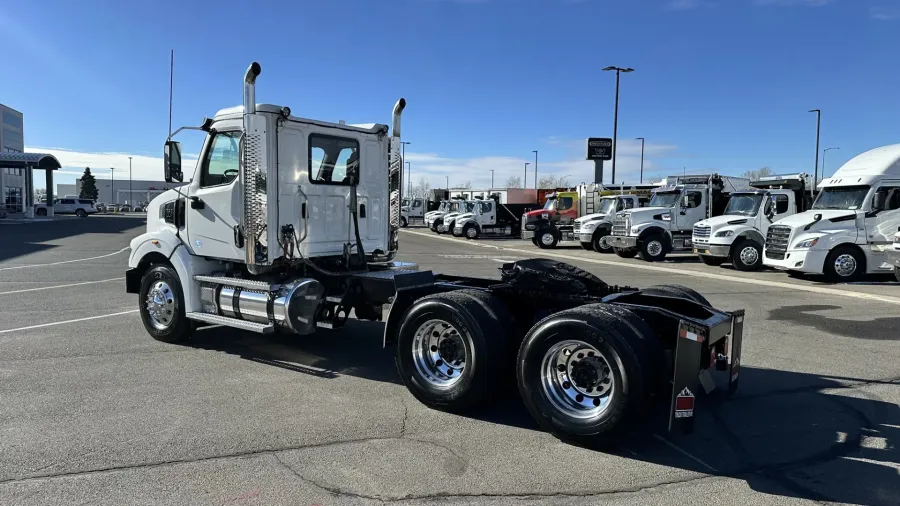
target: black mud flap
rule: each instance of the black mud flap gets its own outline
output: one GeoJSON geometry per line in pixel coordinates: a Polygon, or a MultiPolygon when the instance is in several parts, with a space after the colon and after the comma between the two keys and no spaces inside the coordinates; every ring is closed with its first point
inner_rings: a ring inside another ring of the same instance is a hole
{"type": "Polygon", "coordinates": [[[703,354],[703,349],[714,350],[716,346],[730,341],[728,377],[728,394],[735,393],[739,378],[744,319],[744,310],[738,310],[731,313],[729,318],[713,326],[708,327],[686,320],[679,321],[677,345],[676,344],[672,394],[669,417],[669,431],[686,434],[693,432],[695,407],[699,391],[702,387],[700,378],[701,372],[714,364],[715,357],[708,357],[703,354]]]}

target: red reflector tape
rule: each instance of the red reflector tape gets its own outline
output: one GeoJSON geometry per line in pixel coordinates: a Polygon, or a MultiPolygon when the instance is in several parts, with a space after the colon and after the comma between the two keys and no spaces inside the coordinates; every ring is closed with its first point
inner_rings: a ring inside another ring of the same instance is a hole
{"type": "Polygon", "coordinates": [[[704,342],[704,338],[703,335],[692,332],[682,329],[680,333],[680,338],[688,339],[697,342],[704,342]]]}

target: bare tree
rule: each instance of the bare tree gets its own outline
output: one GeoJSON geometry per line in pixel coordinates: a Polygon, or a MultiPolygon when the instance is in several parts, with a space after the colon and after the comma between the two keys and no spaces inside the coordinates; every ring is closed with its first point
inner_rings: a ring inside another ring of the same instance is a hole
{"type": "Polygon", "coordinates": [[[506,183],[506,188],[522,188],[522,178],[519,176],[510,176],[506,183]]]}
{"type": "Polygon", "coordinates": [[[650,184],[662,183],[665,178],[657,176],[656,177],[648,178],[647,183],[650,184]]]}
{"type": "Polygon", "coordinates": [[[426,198],[430,192],[432,186],[423,178],[421,176],[419,182],[413,186],[412,191],[412,197],[417,198],[426,198]]]}
{"type": "Polygon", "coordinates": [[[463,184],[459,186],[459,188],[466,189],[472,189],[472,183],[470,180],[463,183],[463,184]]]}
{"type": "Polygon", "coordinates": [[[768,167],[763,167],[758,170],[749,170],[744,173],[743,177],[751,180],[752,181],[756,181],[763,177],[769,176],[773,175],[773,171],[768,167]]]}
{"type": "Polygon", "coordinates": [[[543,176],[539,180],[538,187],[542,189],[547,189],[569,187],[569,182],[567,176],[558,177],[552,174],[543,176]]]}

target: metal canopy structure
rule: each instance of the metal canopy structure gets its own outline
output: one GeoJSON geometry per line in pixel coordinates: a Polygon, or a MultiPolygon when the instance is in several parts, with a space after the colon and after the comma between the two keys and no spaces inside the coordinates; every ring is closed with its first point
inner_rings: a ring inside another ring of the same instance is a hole
{"type": "Polygon", "coordinates": [[[59,160],[51,154],[39,153],[24,153],[2,152],[0,156],[0,168],[10,168],[23,169],[25,181],[24,196],[24,210],[27,218],[34,217],[34,199],[33,169],[41,169],[45,170],[47,198],[47,217],[53,217],[53,171],[62,168],[59,160]]]}

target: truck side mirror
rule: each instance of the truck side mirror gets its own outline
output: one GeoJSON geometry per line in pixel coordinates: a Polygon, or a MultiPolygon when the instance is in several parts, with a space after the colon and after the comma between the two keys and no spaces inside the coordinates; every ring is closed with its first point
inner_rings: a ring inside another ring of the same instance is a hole
{"type": "Polygon", "coordinates": [[[169,183],[174,181],[183,182],[183,174],[181,164],[181,146],[179,142],[170,140],[165,142],[164,151],[164,171],[165,181],[169,183]]]}
{"type": "Polygon", "coordinates": [[[684,208],[688,208],[690,204],[689,197],[686,195],[684,195],[681,200],[681,207],[684,208]]]}
{"type": "Polygon", "coordinates": [[[874,196],[872,205],[873,211],[877,211],[884,210],[886,207],[888,194],[885,192],[877,192],[874,196]]]}

